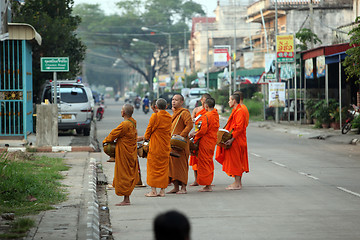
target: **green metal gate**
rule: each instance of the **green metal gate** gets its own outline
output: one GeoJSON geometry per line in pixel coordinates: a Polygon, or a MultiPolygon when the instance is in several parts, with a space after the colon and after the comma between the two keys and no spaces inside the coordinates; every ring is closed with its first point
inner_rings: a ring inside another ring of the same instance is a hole
{"type": "Polygon", "coordinates": [[[31,45],[25,40],[6,40],[1,42],[0,53],[1,60],[0,65],[0,116],[0,136],[22,136],[26,139],[29,133],[33,132],[33,116],[32,87],[32,64],[31,45]]]}

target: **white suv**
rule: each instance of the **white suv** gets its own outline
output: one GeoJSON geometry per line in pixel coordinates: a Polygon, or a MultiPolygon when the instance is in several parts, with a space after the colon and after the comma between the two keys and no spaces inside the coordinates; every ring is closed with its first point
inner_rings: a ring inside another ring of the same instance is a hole
{"type": "MultiPolygon", "coordinates": [[[[83,132],[84,136],[89,136],[91,128],[91,122],[93,118],[94,100],[90,89],[77,81],[67,80],[58,81],[58,130],[65,130],[76,129],[77,134],[81,134],[83,132]]],[[[42,97],[42,102],[45,102],[46,98],[51,104],[52,102],[53,87],[51,83],[49,83],[45,86],[42,97]]]]}

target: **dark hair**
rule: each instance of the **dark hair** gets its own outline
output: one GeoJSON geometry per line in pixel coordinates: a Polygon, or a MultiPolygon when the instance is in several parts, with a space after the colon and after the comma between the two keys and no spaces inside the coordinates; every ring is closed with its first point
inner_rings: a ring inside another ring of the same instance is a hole
{"type": "Polygon", "coordinates": [[[215,106],[215,99],[210,97],[211,98],[208,98],[205,100],[205,104],[208,105],[209,108],[214,108],[215,106]]]}
{"type": "Polygon", "coordinates": [[[231,96],[236,102],[237,103],[239,104],[240,102],[240,95],[236,94],[232,94],[231,96]]]}
{"type": "Polygon", "coordinates": [[[154,231],[156,240],[170,240],[168,239],[177,240],[188,240],[190,237],[190,224],[186,216],[179,212],[173,210],[158,215],[154,221],[154,231]]]}

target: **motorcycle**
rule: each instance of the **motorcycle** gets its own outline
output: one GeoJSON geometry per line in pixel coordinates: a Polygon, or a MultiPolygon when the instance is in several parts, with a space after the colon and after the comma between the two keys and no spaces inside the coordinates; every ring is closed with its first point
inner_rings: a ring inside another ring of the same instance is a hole
{"type": "Polygon", "coordinates": [[[134,105],[136,109],[139,109],[141,104],[141,98],[137,97],[134,101],[134,105]]]}
{"type": "Polygon", "coordinates": [[[144,105],[144,106],[143,110],[146,115],[149,111],[149,106],[148,105],[144,105]]]}
{"type": "Polygon", "coordinates": [[[99,121],[103,118],[104,110],[104,105],[100,104],[100,105],[97,109],[96,116],[96,120],[99,121]]]}
{"type": "Polygon", "coordinates": [[[347,133],[351,130],[352,126],[352,123],[353,119],[360,115],[359,109],[356,110],[356,107],[354,107],[354,110],[348,110],[348,116],[343,127],[342,128],[342,134],[346,134],[347,133]]]}

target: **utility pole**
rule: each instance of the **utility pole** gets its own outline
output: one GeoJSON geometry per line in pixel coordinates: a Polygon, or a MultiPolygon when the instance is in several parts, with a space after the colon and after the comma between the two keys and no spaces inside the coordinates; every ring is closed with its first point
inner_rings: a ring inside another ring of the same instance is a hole
{"type": "Polygon", "coordinates": [[[233,45],[234,51],[234,56],[233,54],[234,62],[234,79],[233,77],[234,82],[233,87],[233,91],[236,91],[236,48],[237,50],[236,45],[236,26],[237,28],[236,21],[236,1],[234,1],[234,47],[233,45]]]}
{"type": "Polygon", "coordinates": [[[186,73],[186,51],[187,53],[186,44],[186,29],[184,29],[184,65],[183,70],[184,74],[185,88],[187,88],[187,84],[186,73]]]}
{"type": "Polygon", "coordinates": [[[314,47],[313,32],[314,34],[314,21],[313,17],[314,17],[313,9],[312,0],[309,0],[309,4],[310,16],[310,24],[311,36],[310,34],[311,40],[311,49],[315,48],[314,47]]]}
{"type": "MultiPolygon", "coordinates": [[[[277,0],[275,0],[275,46],[276,46],[275,50],[277,50],[277,43],[276,39],[278,34],[278,15],[277,4],[277,0]]],[[[275,114],[275,122],[277,123],[281,122],[279,120],[279,107],[276,107],[275,114]]],[[[277,57],[276,60],[276,68],[275,66],[276,72],[276,79],[277,83],[279,79],[279,73],[278,75],[279,69],[278,71],[278,66],[277,57]]]]}

